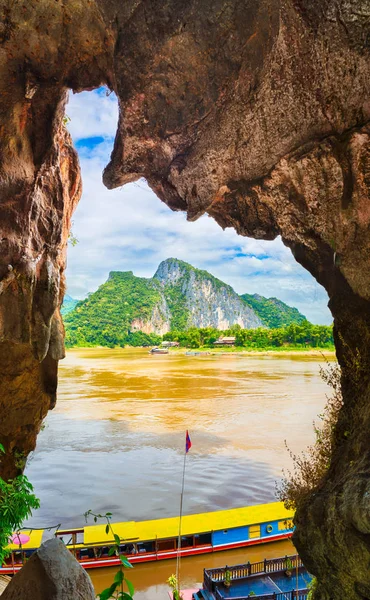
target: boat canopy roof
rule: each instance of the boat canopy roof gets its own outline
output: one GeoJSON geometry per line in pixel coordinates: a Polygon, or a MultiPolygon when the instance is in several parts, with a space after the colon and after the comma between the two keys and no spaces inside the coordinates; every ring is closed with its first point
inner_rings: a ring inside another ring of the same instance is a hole
{"type": "Polygon", "coordinates": [[[12,534],[12,543],[9,544],[7,548],[13,551],[21,550],[25,550],[37,548],[41,545],[42,537],[45,530],[22,530],[22,531],[18,533],[12,534]]]}
{"type": "MultiPolygon", "coordinates": [[[[182,516],[181,535],[184,536],[205,533],[215,531],[292,518],[295,512],[286,510],[281,502],[266,504],[227,510],[182,516]]],[[[121,523],[112,523],[113,532],[120,537],[123,542],[133,542],[148,541],[156,539],[164,539],[177,537],[179,530],[179,517],[172,517],[163,519],[137,522],[133,521],[121,523]]],[[[106,533],[106,525],[96,525],[84,527],[84,544],[88,545],[101,544],[108,544],[114,542],[112,532],[106,533]]]]}

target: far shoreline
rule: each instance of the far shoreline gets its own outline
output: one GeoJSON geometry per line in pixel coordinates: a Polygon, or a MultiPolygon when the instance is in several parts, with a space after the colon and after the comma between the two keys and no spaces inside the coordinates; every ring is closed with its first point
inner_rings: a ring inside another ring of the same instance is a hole
{"type": "MultiPolygon", "coordinates": [[[[195,348],[190,348],[182,347],[180,348],[170,348],[168,354],[160,356],[177,355],[200,356],[278,356],[287,356],[291,355],[306,357],[336,358],[335,348],[295,348],[273,349],[259,348],[250,349],[237,347],[228,349],[222,348],[209,348],[205,347],[195,348]]],[[[66,348],[66,352],[73,350],[92,350],[96,349],[101,350],[146,350],[149,352],[153,346],[127,346],[123,347],[117,346],[113,348],[106,346],[74,346],[66,348]]]]}

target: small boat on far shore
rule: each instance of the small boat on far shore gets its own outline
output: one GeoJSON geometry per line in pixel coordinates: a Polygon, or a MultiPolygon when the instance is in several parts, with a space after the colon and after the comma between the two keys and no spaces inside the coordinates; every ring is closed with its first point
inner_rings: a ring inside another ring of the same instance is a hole
{"type": "Polygon", "coordinates": [[[153,347],[149,352],[151,354],[169,354],[169,350],[166,348],[153,347]]]}

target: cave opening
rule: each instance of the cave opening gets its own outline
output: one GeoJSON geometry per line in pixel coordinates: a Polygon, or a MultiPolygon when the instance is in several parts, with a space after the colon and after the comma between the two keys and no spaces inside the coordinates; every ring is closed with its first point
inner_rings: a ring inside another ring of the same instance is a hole
{"type": "MultiPolygon", "coordinates": [[[[225,487],[239,487],[231,506],[274,500],[274,482],[281,474],[281,466],[289,467],[289,458],[284,447],[284,439],[290,438],[290,446],[297,452],[313,441],[307,426],[321,410],[325,399],[325,387],[319,379],[316,359],[309,358],[301,363],[292,356],[286,361],[270,357],[237,364],[211,359],[198,370],[191,358],[177,359],[173,369],[148,361],[147,351],[135,350],[130,361],[123,350],[112,351],[107,347],[67,350],[67,359],[59,364],[58,404],[47,417],[45,429],[40,432],[37,449],[26,470],[44,504],[44,509],[33,517],[30,525],[41,526],[54,522],[56,505],[58,519],[66,526],[80,526],[84,510],[93,508],[99,512],[111,511],[116,521],[175,515],[177,508],[178,471],[181,466],[181,431],[194,427],[195,456],[188,490],[197,488],[205,475],[213,485],[206,493],[197,495],[186,507],[189,512],[230,507],[229,500],[216,491],[221,472],[225,487]],[[230,408],[223,400],[235,401],[236,413],[230,417],[230,408]],[[243,395],[247,396],[248,418],[244,422],[243,395]],[[232,445],[226,439],[230,429],[237,438],[232,445]],[[271,439],[266,445],[263,440],[267,428],[271,439]],[[259,412],[253,408],[256,397],[261,404],[259,412]],[[212,432],[212,414],[216,420],[216,431],[212,432]],[[296,404],[298,396],[302,402],[301,413],[296,404]],[[186,406],[186,396],[193,401],[186,406]],[[241,416],[243,424],[235,426],[241,416]]],[[[68,123],[81,163],[84,193],[74,215],[68,255],[67,294],[73,299],[82,300],[106,281],[111,271],[131,271],[143,278],[151,278],[160,262],[173,257],[210,272],[241,293],[245,292],[278,298],[298,307],[312,322],[327,323],[331,321],[325,292],[295,260],[281,240],[264,241],[241,237],[231,227],[223,231],[214,220],[205,216],[190,224],[182,212],[173,212],[156,197],[143,179],[110,192],[101,184],[101,173],[109,158],[117,123],[116,97],[104,89],[72,96],[66,108],[68,123]]]]}

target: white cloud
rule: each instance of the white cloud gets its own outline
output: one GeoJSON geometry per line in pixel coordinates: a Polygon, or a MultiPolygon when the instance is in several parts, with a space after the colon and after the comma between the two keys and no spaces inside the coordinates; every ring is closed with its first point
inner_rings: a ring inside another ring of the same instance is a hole
{"type": "Polygon", "coordinates": [[[100,136],[104,138],[114,137],[116,132],[118,117],[118,108],[116,95],[112,93],[107,96],[108,90],[103,88],[94,92],[84,92],[77,94],[70,94],[70,99],[66,109],[66,113],[71,120],[68,124],[68,128],[75,142],[81,139],[100,136]]]}
{"type": "Polygon", "coordinates": [[[97,136],[105,139],[95,147],[84,146],[80,155],[84,189],[83,196],[74,216],[73,232],[79,241],[78,245],[69,249],[67,277],[68,293],[74,297],[81,298],[104,282],[111,270],[132,270],[137,276],[152,277],[160,261],[172,256],[186,261],[199,268],[205,269],[229,284],[239,293],[259,293],[265,296],[275,296],[296,307],[312,321],[318,323],[330,323],[332,319],[327,307],[327,297],[325,291],[316,282],[294,259],[289,249],[285,247],[279,239],[269,242],[240,237],[231,229],[222,230],[213,219],[205,216],[194,223],[187,222],[184,213],[173,212],[155,196],[144,181],[127,185],[120,189],[109,191],[102,185],[102,171],[109,159],[117,117],[116,99],[96,93],[84,93],[72,96],[67,111],[72,120],[70,129],[76,140],[97,136]]]}

